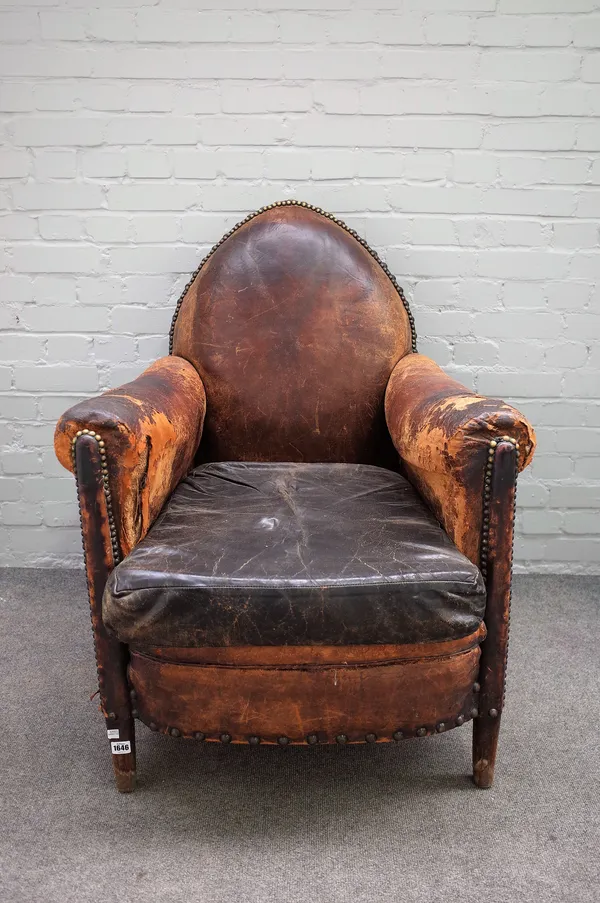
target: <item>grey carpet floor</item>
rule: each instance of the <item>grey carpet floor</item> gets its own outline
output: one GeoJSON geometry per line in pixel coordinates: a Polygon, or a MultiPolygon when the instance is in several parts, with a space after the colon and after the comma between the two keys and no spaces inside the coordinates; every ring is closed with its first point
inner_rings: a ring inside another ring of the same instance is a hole
{"type": "Polygon", "coordinates": [[[89,617],[82,575],[78,572],[8,569],[0,572],[2,761],[0,776],[0,901],[53,903],[137,903],[141,901],[242,903],[386,903],[390,901],[588,902],[600,900],[600,667],[600,597],[599,577],[516,577],[507,699],[495,788],[479,792],[470,782],[470,727],[433,738],[377,747],[258,749],[199,744],[158,736],[139,726],[139,790],[128,796],[114,791],[103,721],[90,695],[96,690],[89,617]]]}

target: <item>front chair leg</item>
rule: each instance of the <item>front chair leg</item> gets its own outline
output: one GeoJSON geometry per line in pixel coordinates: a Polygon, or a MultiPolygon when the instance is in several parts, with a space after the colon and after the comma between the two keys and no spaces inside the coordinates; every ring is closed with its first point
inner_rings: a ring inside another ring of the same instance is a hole
{"type": "Polygon", "coordinates": [[[112,762],[117,790],[122,793],[130,793],[135,789],[136,775],[135,728],[134,720],[130,715],[125,719],[119,718],[120,726],[118,730],[119,738],[116,740],[114,732],[111,740],[111,731],[116,731],[108,725],[114,723],[111,718],[106,720],[112,756],[112,762]]]}
{"type": "Polygon", "coordinates": [[[473,779],[476,786],[482,789],[490,788],[493,783],[494,773],[500,726],[500,715],[493,719],[487,714],[478,716],[473,723],[473,779]]]}

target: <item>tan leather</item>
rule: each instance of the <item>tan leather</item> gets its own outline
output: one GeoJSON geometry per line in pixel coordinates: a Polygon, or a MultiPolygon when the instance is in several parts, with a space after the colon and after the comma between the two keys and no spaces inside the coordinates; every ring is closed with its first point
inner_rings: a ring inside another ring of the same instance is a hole
{"type": "Polygon", "coordinates": [[[411,331],[407,313],[389,277],[358,240],[326,216],[300,206],[280,206],[260,213],[228,237],[207,260],[182,302],[174,333],[173,351],[196,366],[206,388],[208,409],[200,454],[203,461],[223,460],[388,463],[395,459],[383,414],[384,391],[393,366],[411,349],[411,331]]]}
{"type": "Polygon", "coordinates": [[[191,467],[200,440],[206,406],[204,388],[195,368],[183,359],[172,356],[160,359],[132,382],[74,406],[63,415],[57,425],[55,435],[55,451],[62,465],[72,472],[72,440],[80,430],[88,429],[100,435],[105,445],[112,502],[122,554],[127,555],[146,533],[170,494],[191,467]]]}
{"type": "Polygon", "coordinates": [[[442,525],[461,551],[474,563],[479,563],[484,476],[491,440],[508,435],[519,443],[519,471],[529,464],[535,448],[535,435],[531,424],[515,409],[501,401],[475,394],[445,374],[435,362],[420,354],[412,354],[398,363],[389,380],[385,400],[386,420],[395,446],[404,464],[407,476],[431,506],[442,525]]]}

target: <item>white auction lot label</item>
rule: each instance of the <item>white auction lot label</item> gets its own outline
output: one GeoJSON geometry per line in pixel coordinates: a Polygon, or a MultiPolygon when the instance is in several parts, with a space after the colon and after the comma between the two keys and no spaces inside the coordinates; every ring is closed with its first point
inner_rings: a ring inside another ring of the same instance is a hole
{"type": "Polygon", "coordinates": [[[119,739],[120,734],[119,733],[119,729],[107,729],[107,737],[112,740],[115,739],[119,739]]]}
{"type": "Polygon", "coordinates": [[[131,752],[131,741],[115,741],[111,743],[111,750],[113,754],[126,754],[131,752]]]}

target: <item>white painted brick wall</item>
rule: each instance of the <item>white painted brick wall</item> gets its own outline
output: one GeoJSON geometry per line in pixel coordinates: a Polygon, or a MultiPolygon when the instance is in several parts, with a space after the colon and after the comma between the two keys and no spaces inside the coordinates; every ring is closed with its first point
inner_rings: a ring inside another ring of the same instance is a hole
{"type": "Polygon", "coordinates": [[[421,349],[470,387],[514,401],[538,427],[539,454],[520,483],[516,557],[522,570],[600,571],[600,248],[600,0],[12,0],[0,0],[0,478],[0,561],[5,564],[79,563],[81,550],[73,482],[54,459],[51,431],[59,414],[79,398],[129,380],[168,348],[166,335],[175,300],[198,260],[226,229],[249,211],[277,199],[296,196],[339,213],[381,252],[407,289],[416,317],[421,349]]]}

